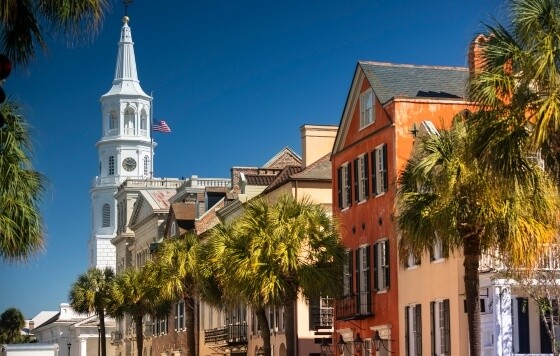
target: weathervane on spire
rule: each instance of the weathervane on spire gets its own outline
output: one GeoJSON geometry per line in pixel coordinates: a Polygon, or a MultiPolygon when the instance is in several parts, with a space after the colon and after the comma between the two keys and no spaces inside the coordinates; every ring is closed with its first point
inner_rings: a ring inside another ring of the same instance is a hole
{"type": "Polygon", "coordinates": [[[127,16],[128,8],[129,4],[130,4],[134,1],[132,0],[122,0],[123,6],[124,4],[124,9],[125,11],[124,16],[127,16]]]}

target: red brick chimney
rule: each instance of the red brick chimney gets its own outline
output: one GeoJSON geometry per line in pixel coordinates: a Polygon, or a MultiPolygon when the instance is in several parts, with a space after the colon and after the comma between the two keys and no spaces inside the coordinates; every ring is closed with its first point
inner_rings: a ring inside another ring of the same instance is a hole
{"type": "Polygon", "coordinates": [[[487,37],[481,34],[479,34],[474,38],[469,47],[468,56],[468,62],[470,74],[472,75],[477,72],[481,69],[483,64],[482,59],[482,50],[480,46],[482,42],[483,43],[487,41],[487,37]]]}

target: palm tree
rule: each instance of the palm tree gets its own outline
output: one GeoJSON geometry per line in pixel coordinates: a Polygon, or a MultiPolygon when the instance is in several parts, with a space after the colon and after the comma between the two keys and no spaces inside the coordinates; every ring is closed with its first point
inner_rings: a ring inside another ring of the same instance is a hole
{"type": "Polygon", "coordinates": [[[110,294],[110,302],[108,306],[108,314],[120,320],[126,315],[130,315],[134,323],[136,338],[137,355],[143,355],[143,345],[144,337],[143,320],[146,315],[159,316],[166,316],[170,309],[170,303],[163,299],[159,296],[156,283],[150,278],[149,267],[145,266],[139,269],[135,268],[128,268],[122,274],[117,275],[111,287],[110,294]]]}
{"type": "Polygon", "coordinates": [[[151,269],[152,278],[158,281],[161,295],[167,299],[173,300],[182,299],[185,303],[185,319],[187,351],[187,356],[195,356],[196,352],[195,347],[195,298],[197,294],[197,276],[199,273],[197,256],[198,252],[199,240],[197,236],[193,233],[189,232],[179,237],[170,238],[163,241],[159,247],[151,269]]]}
{"type": "Polygon", "coordinates": [[[458,251],[463,253],[464,279],[468,318],[470,356],[480,355],[480,313],[478,268],[481,254],[497,249],[511,266],[532,266],[542,245],[554,240],[557,229],[558,193],[551,179],[547,177],[544,171],[528,164],[535,179],[501,186],[502,179],[497,179],[482,168],[480,162],[472,153],[473,135],[464,118],[456,118],[452,127],[437,134],[417,139],[416,149],[400,176],[397,200],[398,219],[397,223],[402,237],[399,245],[400,261],[406,261],[410,253],[417,256],[440,243],[447,252],[458,251]]]}
{"type": "Polygon", "coordinates": [[[21,331],[25,325],[25,321],[24,317],[22,313],[19,309],[15,308],[7,308],[0,316],[0,342],[5,343],[14,343],[18,342],[21,336],[21,331]]]}
{"type": "Polygon", "coordinates": [[[474,117],[475,129],[478,133],[474,152],[486,169],[493,169],[510,181],[534,178],[526,175],[527,165],[524,159],[528,152],[538,152],[560,128],[560,68],[558,64],[560,45],[558,34],[560,30],[560,2],[553,0],[513,0],[508,3],[511,22],[508,27],[499,24],[487,25],[485,34],[477,37],[474,48],[476,68],[469,81],[469,99],[478,104],[479,110],[474,117]]]}
{"type": "MultiPolygon", "coordinates": [[[[227,269],[222,269],[221,281],[227,279],[226,290],[241,296],[252,305],[256,305],[264,310],[265,305],[280,305],[284,307],[287,356],[295,355],[296,336],[295,331],[295,304],[300,292],[309,298],[321,295],[334,295],[341,290],[342,267],[345,259],[344,249],[341,244],[337,224],[329,214],[320,206],[305,198],[299,201],[288,195],[283,195],[276,202],[271,204],[264,198],[257,198],[248,203],[242,216],[235,224],[231,234],[209,242],[214,250],[213,262],[227,263],[227,269]]],[[[264,350],[266,355],[271,350],[264,350]]]]}
{"type": "Polygon", "coordinates": [[[0,257],[9,261],[15,261],[26,260],[33,254],[44,249],[44,238],[43,223],[40,212],[39,205],[45,189],[46,180],[43,175],[33,169],[30,156],[32,148],[27,125],[19,112],[19,108],[14,102],[6,102],[0,106],[0,114],[6,118],[6,126],[0,130],[0,257]]]}
{"type": "Polygon", "coordinates": [[[114,277],[114,273],[112,269],[108,267],[103,270],[91,266],[85,273],[81,274],[71,288],[69,295],[70,304],[74,310],[80,313],[89,314],[94,313],[98,315],[101,335],[101,355],[106,356],[106,341],[105,318],[105,312],[110,300],[110,293],[114,277]]]}
{"type": "Polygon", "coordinates": [[[0,51],[7,55],[15,64],[27,64],[36,54],[36,45],[46,50],[46,41],[44,37],[45,28],[50,33],[57,33],[66,36],[70,43],[73,43],[83,35],[90,37],[95,34],[101,25],[104,13],[108,10],[109,3],[105,0],[92,0],[88,1],[76,0],[61,0],[57,1],[39,0],[6,0],[0,4],[0,51]]]}

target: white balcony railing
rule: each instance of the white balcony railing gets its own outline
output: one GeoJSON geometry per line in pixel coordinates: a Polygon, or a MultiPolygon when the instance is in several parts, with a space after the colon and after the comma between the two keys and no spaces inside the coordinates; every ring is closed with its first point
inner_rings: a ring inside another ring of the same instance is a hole
{"type": "MultiPolygon", "coordinates": [[[[560,271],[560,244],[550,244],[539,257],[537,268],[538,270],[547,271],[560,271]]],[[[504,270],[506,267],[501,257],[496,253],[488,253],[481,256],[479,263],[479,271],[497,271],[504,270]]]]}

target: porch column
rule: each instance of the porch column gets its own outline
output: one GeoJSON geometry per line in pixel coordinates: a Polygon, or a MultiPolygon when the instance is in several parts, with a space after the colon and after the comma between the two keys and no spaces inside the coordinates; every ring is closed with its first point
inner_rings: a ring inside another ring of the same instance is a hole
{"type": "Polygon", "coordinates": [[[79,356],[87,356],[87,337],[80,337],[79,340],[79,356]]]}
{"type": "Polygon", "coordinates": [[[511,288],[505,279],[499,279],[494,281],[492,286],[493,290],[493,315],[495,342],[495,356],[508,356],[513,354],[513,337],[512,314],[511,309],[512,305],[511,294],[511,288]]]}

